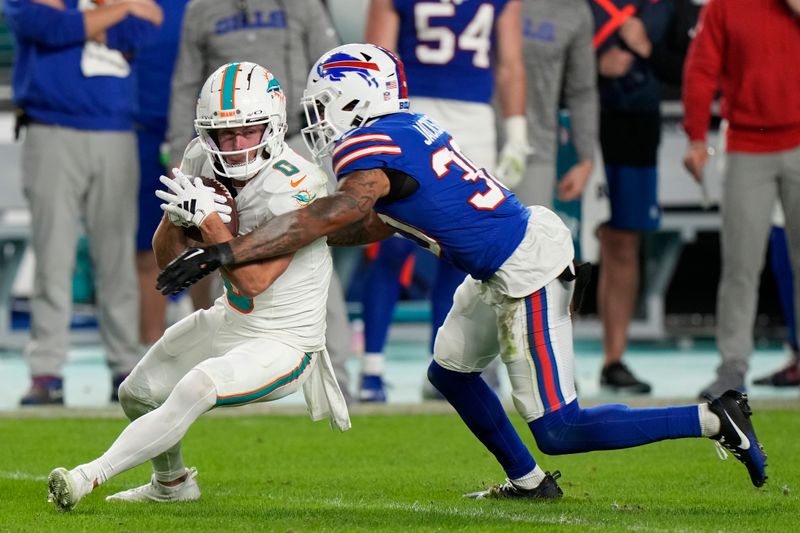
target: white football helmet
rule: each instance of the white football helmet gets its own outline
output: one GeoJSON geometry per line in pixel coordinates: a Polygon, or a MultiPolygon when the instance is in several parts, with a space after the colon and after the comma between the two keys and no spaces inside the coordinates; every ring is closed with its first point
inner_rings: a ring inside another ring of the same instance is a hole
{"type": "Polygon", "coordinates": [[[233,62],[218,68],[205,82],[198,99],[194,124],[204,149],[216,171],[222,175],[237,180],[248,180],[280,154],[284,146],[284,136],[287,128],[285,96],[278,82],[269,70],[250,62],[233,62]],[[267,124],[259,145],[243,150],[223,151],[219,148],[217,134],[218,129],[240,127],[260,124],[267,124]],[[232,164],[227,162],[225,156],[249,154],[256,149],[255,157],[246,156],[244,163],[232,164]]]}
{"type": "Polygon", "coordinates": [[[351,129],[362,126],[369,120],[380,116],[409,110],[406,79],[402,62],[389,51],[376,45],[355,43],[337,47],[323,55],[312,67],[301,103],[304,109],[307,125],[302,131],[304,142],[318,161],[329,154],[335,141],[351,129]]]}

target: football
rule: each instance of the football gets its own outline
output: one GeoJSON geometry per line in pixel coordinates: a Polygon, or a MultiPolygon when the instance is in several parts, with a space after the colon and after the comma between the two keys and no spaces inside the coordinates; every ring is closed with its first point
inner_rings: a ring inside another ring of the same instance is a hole
{"type": "MultiPolygon", "coordinates": [[[[230,214],[231,220],[226,225],[233,236],[237,236],[239,227],[238,215],[236,209],[236,203],[228,188],[221,182],[213,177],[201,176],[203,184],[214,189],[217,194],[223,195],[226,199],[226,204],[232,209],[230,214]]],[[[196,226],[184,227],[184,232],[187,238],[203,243],[201,231],[196,226]]]]}

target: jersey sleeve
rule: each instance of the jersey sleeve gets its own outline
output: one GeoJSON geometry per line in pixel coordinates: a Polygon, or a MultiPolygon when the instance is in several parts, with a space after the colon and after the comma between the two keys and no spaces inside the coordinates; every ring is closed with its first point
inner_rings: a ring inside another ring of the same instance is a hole
{"type": "Polygon", "coordinates": [[[314,165],[303,169],[304,173],[296,175],[290,184],[291,186],[288,190],[269,195],[268,200],[268,209],[272,216],[277,216],[295,210],[304,208],[318,199],[327,195],[327,177],[323,171],[314,165]]]}
{"type": "Polygon", "coordinates": [[[203,167],[208,161],[202,148],[199,138],[194,138],[188,144],[184,152],[180,165],[180,169],[185,175],[195,177],[206,175],[207,176],[213,176],[213,173],[203,173],[203,167]]]}
{"type": "Polygon", "coordinates": [[[384,132],[366,129],[362,129],[343,139],[338,141],[332,155],[332,163],[334,172],[338,180],[342,178],[353,171],[380,168],[399,168],[398,161],[403,155],[401,144],[390,135],[384,132]]]}

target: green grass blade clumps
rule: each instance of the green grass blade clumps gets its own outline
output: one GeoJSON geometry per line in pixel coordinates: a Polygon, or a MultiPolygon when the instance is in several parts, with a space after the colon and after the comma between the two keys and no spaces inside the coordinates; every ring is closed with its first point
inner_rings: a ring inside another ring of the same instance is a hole
{"type": "Polygon", "coordinates": [[[90,494],[71,513],[58,513],[47,501],[46,474],[56,466],[72,467],[100,455],[126,425],[122,419],[37,418],[0,420],[0,531],[391,531],[467,529],[475,531],[555,530],[562,531],[795,531],[800,505],[795,489],[800,479],[799,453],[800,417],[792,410],[757,410],[754,420],[769,457],[769,480],[764,489],[753,488],[744,467],[733,458],[721,462],[708,439],[670,441],[628,450],[550,457],[538,452],[525,424],[516,425],[544,470],[560,469],[564,499],[554,502],[482,501],[466,500],[461,495],[504,480],[503,471],[455,415],[436,414],[353,416],[353,429],[343,435],[302,416],[204,416],[191,429],[183,444],[186,465],[198,467],[202,497],[199,502],[172,504],[105,503],[104,496],[149,481],[150,465],[140,466],[113,479],[90,494]]]}

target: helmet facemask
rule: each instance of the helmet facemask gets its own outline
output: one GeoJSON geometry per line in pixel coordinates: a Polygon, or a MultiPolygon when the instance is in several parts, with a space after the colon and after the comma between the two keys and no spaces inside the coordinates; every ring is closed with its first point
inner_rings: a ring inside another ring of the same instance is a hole
{"type": "Polygon", "coordinates": [[[198,120],[196,128],[201,139],[203,148],[206,152],[217,173],[228,178],[243,181],[253,177],[280,154],[283,148],[283,141],[286,129],[286,124],[281,122],[279,116],[273,116],[265,118],[258,119],[242,124],[236,120],[228,124],[201,125],[198,120]],[[223,129],[262,125],[265,125],[260,142],[252,147],[236,150],[221,150],[219,140],[219,131],[223,129]],[[244,154],[244,161],[239,163],[230,163],[227,158],[244,154]]]}
{"type": "Polygon", "coordinates": [[[194,124],[201,141],[201,145],[218,175],[241,181],[250,179],[281,154],[285,145],[284,138],[287,129],[285,105],[285,97],[278,82],[268,70],[254,63],[242,62],[223,65],[207,79],[199,96],[194,124]],[[218,134],[222,129],[248,127],[264,125],[264,130],[258,143],[248,148],[233,150],[222,150],[218,134]],[[244,155],[243,162],[233,163],[228,160],[244,155]]]}
{"type": "Polygon", "coordinates": [[[363,126],[368,119],[369,102],[354,99],[341,106],[343,100],[341,91],[333,87],[327,87],[314,95],[305,95],[301,100],[308,126],[300,130],[306,145],[317,160],[329,155],[336,140],[351,129],[363,126]]]}

